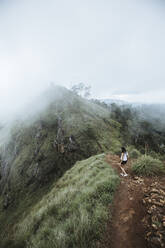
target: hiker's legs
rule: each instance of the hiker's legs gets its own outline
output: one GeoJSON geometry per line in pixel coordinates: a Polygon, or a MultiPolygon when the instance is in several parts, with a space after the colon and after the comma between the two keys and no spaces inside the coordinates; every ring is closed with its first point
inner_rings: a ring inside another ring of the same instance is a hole
{"type": "Polygon", "coordinates": [[[122,166],[120,166],[121,169],[124,174],[124,175],[128,175],[127,174],[122,166]]]}

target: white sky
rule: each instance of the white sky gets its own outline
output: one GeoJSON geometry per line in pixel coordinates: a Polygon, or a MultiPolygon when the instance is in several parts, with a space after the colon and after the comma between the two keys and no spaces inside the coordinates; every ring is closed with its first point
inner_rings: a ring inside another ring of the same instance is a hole
{"type": "Polygon", "coordinates": [[[104,98],[114,97],[129,101],[156,102],[165,102],[165,2],[161,0],[66,0],[0,0],[0,112],[10,113],[27,102],[30,102],[33,97],[39,93],[52,82],[69,87],[73,84],[83,82],[86,84],[91,85],[93,97],[104,98]]]}

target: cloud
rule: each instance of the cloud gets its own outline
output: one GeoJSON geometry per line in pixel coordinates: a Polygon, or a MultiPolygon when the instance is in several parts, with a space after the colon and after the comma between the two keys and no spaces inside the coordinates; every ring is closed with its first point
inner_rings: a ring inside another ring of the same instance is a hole
{"type": "Polygon", "coordinates": [[[158,90],[154,91],[150,91],[132,94],[121,94],[111,95],[112,99],[118,99],[123,100],[128,102],[139,103],[145,103],[149,104],[156,103],[161,103],[159,104],[165,103],[165,99],[164,98],[165,94],[165,90],[158,90]]]}
{"type": "Polygon", "coordinates": [[[0,29],[1,33],[0,48],[0,99],[1,113],[9,113],[17,109],[22,105],[28,102],[42,91],[48,86],[50,81],[63,85],[67,87],[74,83],[83,82],[92,85],[93,96],[102,98],[114,95],[132,95],[132,92],[136,92],[141,95],[142,101],[148,95],[151,100],[156,101],[157,98],[151,93],[156,91],[158,96],[165,88],[165,76],[164,69],[165,51],[164,47],[165,41],[165,36],[164,32],[165,24],[164,10],[165,4],[163,1],[131,0],[122,1],[102,0],[81,1],[79,0],[62,1],[52,0],[45,1],[41,0],[16,0],[14,1],[0,1],[0,29]]]}

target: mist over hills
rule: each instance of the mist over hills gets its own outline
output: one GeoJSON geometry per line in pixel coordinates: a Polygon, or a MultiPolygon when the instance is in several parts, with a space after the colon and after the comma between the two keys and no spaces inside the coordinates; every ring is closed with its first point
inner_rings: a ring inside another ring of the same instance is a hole
{"type": "Polygon", "coordinates": [[[117,103],[112,100],[105,100],[106,104],[97,100],[87,100],[67,89],[63,87],[51,85],[43,94],[38,97],[18,115],[16,117],[2,125],[0,130],[1,146],[1,165],[0,169],[1,179],[0,183],[2,192],[4,196],[11,189],[16,192],[19,187],[23,190],[28,185],[32,186],[43,184],[55,175],[60,175],[77,161],[105,151],[108,150],[115,152],[119,151],[121,145],[134,145],[143,152],[146,141],[151,150],[158,152],[163,152],[160,147],[164,147],[164,140],[165,106],[161,104],[145,105],[134,106],[133,104],[128,104],[122,101],[117,103]]]}
{"type": "Polygon", "coordinates": [[[165,123],[165,104],[163,103],[154,103],[132,102],[128,102],[123,100],[115,99],[101,99],[100,101],[105,103],[110,106],[111,104],[115,104],[120,106],[121,107],[128,107],[132,108],[137,111],[141,119],[143,119],[151,121],[158,120],[162,122],[162,124],[165,123]]]}
{"type": "MultiPolygon", "coordinates": [[[[33,190],[48,183],[52,180],[59,177],[78,160],[89,157],[94,154],[100,153],[110,148],[116,150],[116,146],[120,146],[120,139],[117,141],[119,134],[119,124],[110,119],[109,111],[74,94],[70,91],[62,87],[53,87],[45,92],[41,97],[37,99],[37,105],[33,103],[31,108],[22,115],[20,119],[13,121],[9,129],[7,138],[1,146],[1,161],[0,172],[1,176],[0,185],[0,189],[3,201],[2,201],[5,208],[9,206],[19,199],[19,191],[21,195],[27,190],[33,190]]],[[[2,138],[4,132],[3,127],[0,134],[2,138]]]]}
{"type": "Polygon", "coordinates": [[[122,100],[116,99],[100,99],[100,101],[105,103],[109,105],[113,103],[121,105],[127,104],[127,102],[122,100]]]}
{"type": "MultiPolygon", "coordinates": [[[[29,247],[25,244],[29,238],[23,237],[23,246],[16,246],[15,241],[11,241],[14,230],[14,226],[24,222],[24,218],[34,209],[38,206],[48,207],[47,196],[63,177],[74,166],[77,161],[81,161],[97,154],[109,152],[112,154],[120,154],[121,145],[127,146],[129,150],[138,154],[146,152],[146,144],[147,146],[147,153],[164,160],[165,136],[164,119],[160,117],[164,111],[163,106],[155,105],[143,105],[136,107],[126,104],[109,104],[96,100],[88,100],[63,87],[52,85],[40,96],[19,114],[9,122],[1,126],[0,133],[1,144],[0,147],[0,220],[1,239],[0,244],[2,248],[29,247]],[[7,229],[9,238],[4,235],[7,229]],[[44,203],[40,203],[42,198],[44,203]]],[[[97,165],[97,159],[101,158],[97,157],[93,160],[97,165]]],[[[33,211],[34,220],[37,213],[33,211]]],[[[100,162],[104,163],[102,155],[100,162]]],[[[90,169],[90,163],[86,162],[90,169]]],[[[32,235],[31,231],[28,235],[32,235]]],[[[39,235],[40,230],[38,226],[39,235]]]]}
{"type": "Polygon", "coordinates": [[[1,32],[0,47],[0,192],[0,248],[137,248],[156,248],[165,247],[165,99],[165,75],[164,71],[165,49],[165,14],[165,1],[159,0],[155,1],[119,0],[96,1],[16,0],[0,0],[0,28],[1,32]],[[123,146],[129,154],[120,154],[123,146]],[[122,159],[128,159],[123,168],[122,159]]]}

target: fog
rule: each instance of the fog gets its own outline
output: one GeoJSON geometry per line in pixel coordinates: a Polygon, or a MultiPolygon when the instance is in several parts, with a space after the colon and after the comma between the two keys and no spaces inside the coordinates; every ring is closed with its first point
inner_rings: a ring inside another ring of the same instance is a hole
{"type": "Polygon", "coordinates": [[[116,98],[128,101],[155,103],[165,102],[165,75],[164,71],[165,51],[165,14],[164,16],[165,5],[164,1],[158,0],[114,0],[93,0],[89,1],[71,0],[70,1],[64,0],[59,1],[55,0],[50,0],[46,1],[40,0],[0,0],[0,32],[1,36],[0,43],[0,117],[7,117],[12,116],[25,105],[31,103],[33,99],[46,89],[51,82],[68,87],[74,84],[82,82],[92,86],[92,97],[99,98],[116,98]]]}

